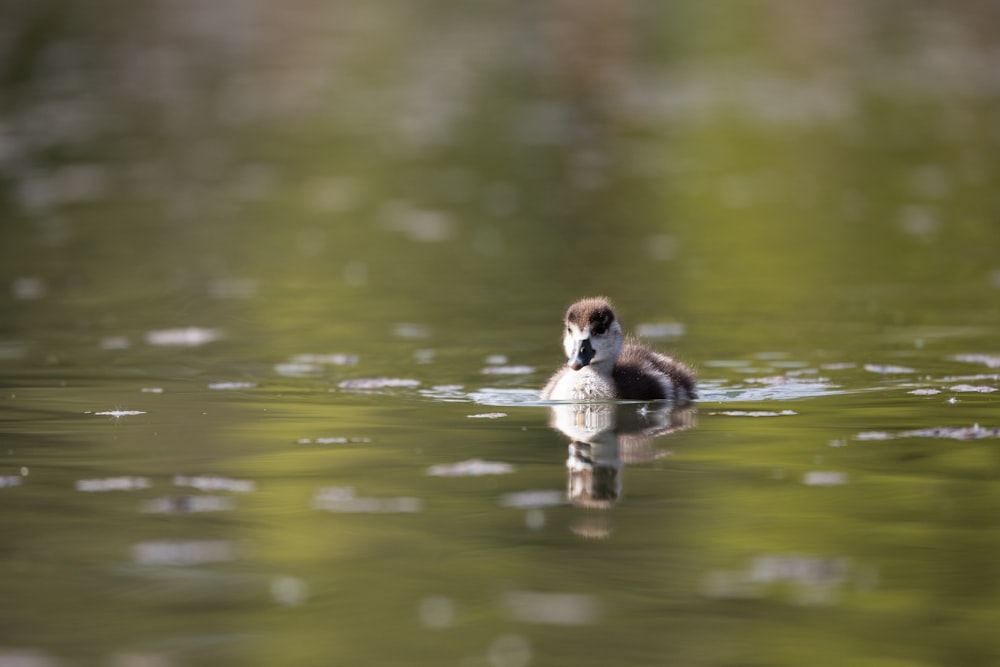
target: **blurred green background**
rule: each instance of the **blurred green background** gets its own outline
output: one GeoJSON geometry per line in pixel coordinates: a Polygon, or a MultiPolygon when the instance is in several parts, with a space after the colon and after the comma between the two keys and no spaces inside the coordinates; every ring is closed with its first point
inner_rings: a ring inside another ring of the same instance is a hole
{"type": "Polygon", "coordinates": [[[981,289],[997,283],[997,90],[993,3],[938,3],[690,2],[404,3],[234,2],[6,3],[2,79],[3,266],[8,277],[41,275],[54,295],[115,296],[178,298],[186,308],[216,309],[218,300],[204,299],[206,282],[257,296],[259,326],[279,329],[304,310],[312,321],[343,322],[384,307],[403,320],[464,316],[489,331],[518,316],[534,320],[584,293],[606,293],[647,316],[756,318],[782,346],[802,337],[783,326],[782,313],[834,319],[846,309],[886,309],[885,318],[911,317],[879,303],[871,284],[906,302],[910,289],[950,301],[974,290],[969,316],[982,309],[981,289]]]}

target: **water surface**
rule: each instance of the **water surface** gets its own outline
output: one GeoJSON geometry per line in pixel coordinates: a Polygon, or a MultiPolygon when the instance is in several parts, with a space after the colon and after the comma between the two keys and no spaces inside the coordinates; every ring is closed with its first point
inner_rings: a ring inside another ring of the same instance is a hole
{"type": "Polygon", "coordinates": [[[993,665],[999,659],[996,516],[1000,371],[997,45],[988,8],[896,7],[890,14],[855,2],[822,8],[791,3],[665,4],[465,10],[434,2],[396,8],[216,3],[175,6],[152,2],[115,10],[113,23],[58,2],[17,16],[3,57],[0,258],[0,665],[563,665],[993,665]],[[646,404],[550,406],[536,396],[559,360],[560,314],[571,300],[596,293],[614,298],[625,328],[698,368],[702,398],[693,406],[646,404]]]}

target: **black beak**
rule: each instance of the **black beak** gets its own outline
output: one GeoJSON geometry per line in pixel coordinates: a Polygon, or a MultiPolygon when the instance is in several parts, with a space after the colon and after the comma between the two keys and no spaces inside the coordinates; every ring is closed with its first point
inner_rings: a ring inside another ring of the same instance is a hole
{"type": "Polygon", "coordinates": [[[573,354],[568,363],[573,370],[579,370],[583,367],[589,364],[595,355],[595,351],[590,342],[589,337],[576,342],[576,345],[573,354]]]}

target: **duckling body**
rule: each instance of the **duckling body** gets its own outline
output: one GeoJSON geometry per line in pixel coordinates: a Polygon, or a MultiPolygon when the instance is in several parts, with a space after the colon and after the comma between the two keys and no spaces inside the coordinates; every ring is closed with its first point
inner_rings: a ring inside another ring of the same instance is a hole
{"type": "Polygon", "coordinates": [[[681,402],[696,398],[696,385],[694,373],[687,365],[637,342],[624,340],[622,330],[610,302],[602,297],[579,300],[566,311],[563,344],[568,361],[566,365],[555,373],[540,393],[543,400],[652,400],[665,399],[681,402]]]}

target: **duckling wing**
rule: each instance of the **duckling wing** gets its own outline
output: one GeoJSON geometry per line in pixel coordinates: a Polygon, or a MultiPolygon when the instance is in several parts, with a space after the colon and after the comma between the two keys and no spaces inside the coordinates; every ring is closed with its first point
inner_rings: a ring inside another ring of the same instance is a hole
{"type": "Polygon", "coordinates": [[[696,376],[692,368],[678,360],[660,353],[653,352],[650,360],[662,373],[668,377],[675,390],[675,398],[692,399],[697,399],[696,376]]]}
{"type": "Polygon", "coordinates": [[[628,342],[624,346],[612,372],[620,399],[643,400],[673,399],[684,400],[696,397],[694,372],[683,363],[634,342],[628,342]]]}

